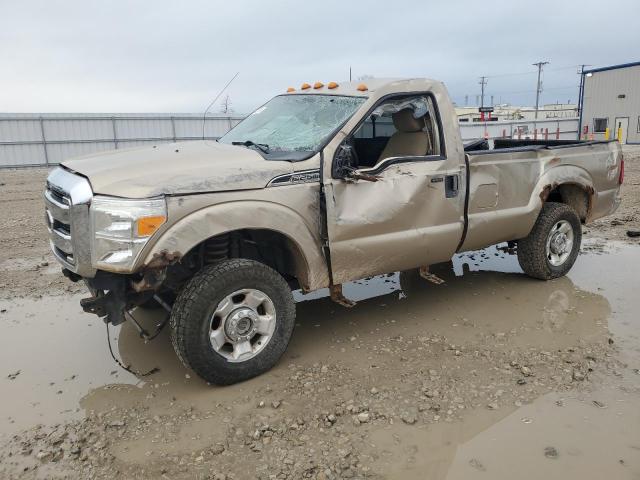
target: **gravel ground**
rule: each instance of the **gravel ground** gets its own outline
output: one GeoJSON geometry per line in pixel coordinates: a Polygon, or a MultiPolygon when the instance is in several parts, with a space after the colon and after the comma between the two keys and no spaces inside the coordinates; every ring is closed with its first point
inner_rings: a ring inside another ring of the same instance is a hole
{"type": "MultiPolygon", "coordinates": [[[[46,243],[41,192],[46,170],[0,171],[0,226],[0,317],[5,333],[0,362],[13,368],[3,375],[4,389],[18,399],[3,410],[0,464],[1,478],[297,479],[378,478],[514,478],[500,473],[500,463],[470,441],[507,422],[532,429],[516,443],[520,478],[533,478],[555,465],[555,476],[583,471],[579,478],[640,478],[639,431],[614,424],[622,418],[627,425],[640,421],[640,399],[637,322],[632,321],[640,303],[632,293],[637,280],[630,269],[606,267],[615,261],[624,266],[639,259],[638,240],[626,237],[626,230],[640,229],[640,151],[626,153],[626,177],[623,203],[616,214],[586,227],[585,252],[569,277],[542,283],[520,275],[513,257],[492,250],[459,256],[454,266],[465,275],[442,272],[446,285],[434,286],[408,275],[376,278],[353,285],[351,292],[365,292],[357,308],[346,310],[323,298],[298,303],[298,324],[288,352],[275,370],[243,384],[222,388],[206,385],[178,363],[165,334],[145,346],[127,323],[112,335],[121,358],[141,370],[159,366],[159,373],[124,381],[106,353],[103,365],[64,366],[59,379],[41,371],[61,357],[74,357],[74,338],[53,322],[42,323],[43,331],[24,346],[15,332],[56,305],[62,318],[96,324],[95,318],[73,312],[82,287],[63,279],[46,243]],[[64,397],[65,405],[41,417],[36,414],[40,406],[64,397]],[[599,440],[604,434],[615,447],[610,464],[599,440]],[[114,369],[109,380],[99,379],[93,368],[114,369]],[[75,382],[80,398],[66,399],[64,391],[75,382]],[[566,430],[550,434],[552,427],[536,428],[545,419],[566,430]],[[582,433],[586,408],[595,430],[582,433]],[[28,419],[16,425],[18,414],[28,419]]],[[[518,428],[510,427],[508,435],[497,433],[482,443],[497,451],[509,451],[518,428]]]]}
{"type": "Polygon", "coordinates": [[[625,170],[625,176],[623,188],[623,199],[621,205],[613,215],[597,220],[585,228],[587,236],[608,240],[617,240],[628,241],[635,244],[640,242],[637,237],[630,239],[627,235],[627,231],[631,230],[640,231],[640,147],[634,146],[624,146],[625,170]]]}

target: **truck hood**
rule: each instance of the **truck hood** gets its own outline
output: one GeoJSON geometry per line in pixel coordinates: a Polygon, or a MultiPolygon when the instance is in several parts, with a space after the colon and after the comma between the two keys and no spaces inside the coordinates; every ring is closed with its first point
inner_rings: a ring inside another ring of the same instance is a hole
{"type": "Polygon", "coordinates": [[[229,145],[211,141],[190,141],[100,153],[62,162],[63,167],[87,177],[90,182],[94,193],[129,198],[146,198],[155,196],[264,188],[271,179],[279,175],[294,172],[291,162],[266,160],[259,153],[246,147],[229,145]]]}

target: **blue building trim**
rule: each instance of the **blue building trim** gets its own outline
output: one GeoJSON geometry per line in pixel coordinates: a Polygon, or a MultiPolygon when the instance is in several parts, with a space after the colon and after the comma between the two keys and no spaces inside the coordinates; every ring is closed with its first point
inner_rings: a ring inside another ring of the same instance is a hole
{"type": "Polygon", "coordinates": [[[636,62],[621,64],[604,67],[586,70],[584,70],[584,73],[593,73],[605,71],[618,69],[631,67],[640,66],[640,61],[636,62]]]}
{"type": "Polygon", "coordinates": [[[582,135],[582,123],[583,119],[584,101],[584,93],[586,88],[585,75],[586,71],[583,71],[581,81],[582,87],[580,92],[579,107],[580,105],[579,114],[579,120],[577,136],[577,140],[580,140],[582,135]]]}

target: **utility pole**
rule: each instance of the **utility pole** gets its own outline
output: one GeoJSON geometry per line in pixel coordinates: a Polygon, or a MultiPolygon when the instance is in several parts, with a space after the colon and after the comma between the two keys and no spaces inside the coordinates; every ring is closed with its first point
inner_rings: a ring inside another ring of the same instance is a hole
{"type": "Polygon", "coordinates": [[[538,118],[539,102],[540,94],[542,91],[541,76],[544,65],[550,63],[546,61],[542,61],[532,64],[538,67],[537,84],[536,95],[535,116],[535,120],[539,119],[538,118]]]}
{"type": "Polygon", "coordinates": [[[481,76],[480,79],[479,83],[481,86],[481,107],[484,107],[485,87],[487,83],[487,77],[485,76],[481,76]]]}
{"type": "MultiPolygon", "coordinates": [[[[483,75],[480,79],[479,83],[481,86],[481,103],[480,107],[482,111],[484,106],[485,88],[485,87],[487,83],[487,77],[483,75]]],[[[485,115],[483,111],[480,112],[480,117],[482,121],[484,121],[484,117],[485,115]]]]}

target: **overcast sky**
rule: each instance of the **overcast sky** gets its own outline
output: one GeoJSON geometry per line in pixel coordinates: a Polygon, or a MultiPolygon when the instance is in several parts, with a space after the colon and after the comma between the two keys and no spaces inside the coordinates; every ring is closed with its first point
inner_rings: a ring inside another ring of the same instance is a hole
{"type": "Polygon", "coordinates": [[[270,97],[302,82],[347,80],[352,66],[354,79],[364,75],[379,77],[429,77],[444,80],[458,105],[464,105],[467,94],[471,105],[475,105],[479,76],[488,75],[486,104],[493,94],[495,103],[533,104],[535,100],[536,69],[530,64],[542,60],[551,62],[545,67],[543,103],[576,100],[579,77],[575,70],[580,63],[602,66],[640,60],[640,0],[577,1],[547,0],[495,2],[488,0],[300,1],[186,1],[0,0],[0,112],[201,112],[235,72],[241,72],[228,91],[233,109],[238,113],[250,111],[270,97]]]}

